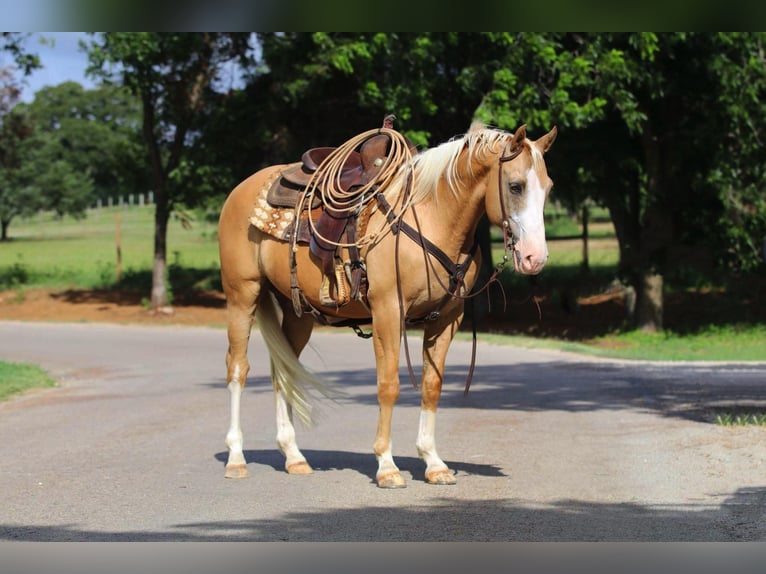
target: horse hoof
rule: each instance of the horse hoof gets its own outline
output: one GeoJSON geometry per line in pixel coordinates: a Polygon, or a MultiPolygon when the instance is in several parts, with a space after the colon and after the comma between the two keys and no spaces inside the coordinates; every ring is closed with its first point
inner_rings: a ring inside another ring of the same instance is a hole
{"type": "Polygon", "coordinates": [[[438,485],[452,485],[456,484],[456,479],[453,472],[448,469],[439,469],[426,474],[426,480],[429,484],[438,485]]]}
{"type": "Polygon", "coordinates": [[[305,475],[313,473],[313,468],[309,465],[307,461],[300,461],[286,465],[286,470],[288,474],[297,475],[305,475]]]}
{"type": "Polygon", "coordinates": [[[391,489],[406,488],[406,484],[404,480],[399,472],[392,472],[384,475],[380,475],[376,477],[378,488],[391,489]]]}
{"type": "Polygon", "coordinates": [[[235,464],[231,465],[227,465],[225,469],[225,478],[239,479],[248,477],[249,473],[246,464],[235,464]]]}

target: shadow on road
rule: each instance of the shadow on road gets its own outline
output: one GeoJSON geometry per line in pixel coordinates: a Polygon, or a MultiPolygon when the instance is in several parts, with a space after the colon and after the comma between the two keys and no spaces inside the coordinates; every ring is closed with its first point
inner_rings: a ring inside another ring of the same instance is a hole
{"type": "Polygon", "coordinates": [[[75,525],[54,527],[41,525],[15,526],[0,525],[0,540],[59,541],[391,541],[423,542],[428,541],[580,541],[637,541],[641,542],[724,541],[744,541],[763,540],[766,533],[766,487],[736,490],[718,506],[678,505],[667,507],[637,503],[588,503],[576,500],[561,500],[545,506],[527,506],[523,501],[511,498],[475,501],[443,498],[426,506],[395,507],[389,504],[362,508],[340,508],[329,511],[286,512],[280,519],[259,519],[175,524],[160,532],[97,532],[78,529],[75,525]]]}
{"type": "MultiPolygon", "coordinates": [[[[336,450],[300,449],[313,468],[318,471],[339,470],[353,470],[369,478],[371,483],[375,485],[375,477],[377,469],[377,463],[373,454],[369,452],[364,453],[336,450]]],[[[476,464],[446,460],[447,465],[456,472],[458,478],[462,474],[466,474],[489,477],[498,477],[507,476],[499,467],[487,464],[476,464]]],[[[284,471],[285,457],[276,449],[244,450],[245,459],[251,463],[267,465],[278,471],[284,471]]],[[[396,456],[396,463],[401,471],[412,474],[412,481],[426,483],[423,474],[423,462],[421,458],[406,456],[396,456]]],[[[229,453],[223,451],[216,454],[215,458],[222,464],[222,472],[229,453]]]]}
{"type": "MultiPolygon", "coordinates": [[[[718,366],[683,365],[644,365],[590,362],[577,363],[561,361],[542,364],[535,362],[500,365],[476,366],[471,387],[467,395],[463,393],[467,371],[467,366],[448,366],[445,370],[445,379],[440,408],[473,408],[485,410],[548,411],[580,412],[631,409],[698,422],[715,423],[717,414],[730,411],[766,414],[766,393],[764,389],[763,369],[746,365],[718,366]]],[[[318,372],[322,377],[334,383],[345,396],[338,401],[342,405],[377,405],[374,367],[354,370],[325,370],[318,372]]],[[[421,392],[413,387],[407,369],[403,367],[400,371],[401,393],[396,406],[419,406],[421,392]]],[[[256,377],[248,381],[249,390],[271,393],[271,383],[267,377],[256,377]]]]}

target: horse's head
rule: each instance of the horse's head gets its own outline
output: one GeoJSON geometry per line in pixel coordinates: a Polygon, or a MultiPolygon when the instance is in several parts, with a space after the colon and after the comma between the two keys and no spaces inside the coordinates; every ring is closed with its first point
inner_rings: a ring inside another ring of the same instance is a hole
{"type": "Polygon", "coordinates": [[[492,222],[503,227],[506,240],[511,246],[515,271],[532,275],[541,272],[548,258],[544,224],[544,205],[554,182],[549,178],[543,157],[555,140],[557,133],[556,126],[540,138],[534,141],[527,139],[525,126],[521,126],[507,142],[498,162],[498,175],[495,192],[491,180],[488,186],[486,200],[488,216],[492,222]]]}

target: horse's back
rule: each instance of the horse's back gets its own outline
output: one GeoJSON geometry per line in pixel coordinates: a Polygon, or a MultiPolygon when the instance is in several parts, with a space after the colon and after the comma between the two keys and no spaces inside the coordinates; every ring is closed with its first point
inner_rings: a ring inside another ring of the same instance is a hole
{"type": "Polygon", "coordinates": [[[255,229],[251,227],[250,219],[263,186],[272,178],[274,173],[285,166],[277,165],[265,168],[251,175],[236,186],[231,192],[225,201],[220,214],[218,226],[218,238],[222,280],[225,290],[233,282],[244,279],[255,280],[258,276],[257,256],[252,239],[255,229]]]}
{"type": "Polygon", "coordinates": [[[254,173],[237,185],[231,192],[224,203],[219,220],[219,231],[225,231],[233,227],[246,230],[249,225],[249,219],[256,204],[257,198],[263,187],[272,177],[275,172],[285,167],[284,165],[276,165],[267,167],[254,173]]]}

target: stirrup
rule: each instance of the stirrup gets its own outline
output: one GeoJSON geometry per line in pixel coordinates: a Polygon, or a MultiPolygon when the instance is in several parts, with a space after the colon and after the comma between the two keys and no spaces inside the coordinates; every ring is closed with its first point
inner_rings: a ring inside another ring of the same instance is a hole
{"type": "Polygon", "coordinates": [[[330,277],[324,274],[319,295],[320,303],[325,306],[338,308],[348,304],[350,300],[349,292],[346,286],[344,265],[341,263],[337,263],[334,268],[337,297],[336,299],[332,297],[331,292],[330,277]]]}

